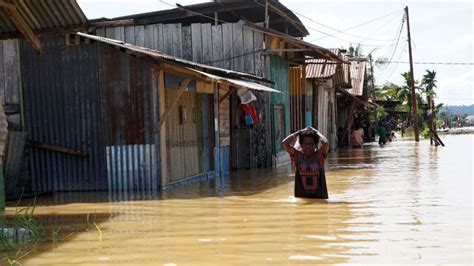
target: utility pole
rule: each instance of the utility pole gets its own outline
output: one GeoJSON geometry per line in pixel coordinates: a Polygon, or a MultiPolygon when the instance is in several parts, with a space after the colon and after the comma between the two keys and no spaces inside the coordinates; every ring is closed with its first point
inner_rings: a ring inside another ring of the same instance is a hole
{"type": "Polygon", "coordinates": [[[371,79],[371,84],[372,90],[371,95],[368,95],[372,97],[374,101],[376,100],[375,97],[375,93],[374,74],[373,67],[372,54],[369,54],[369,58],[371,73],[372,78],[371,79]]]}
{"type": "Polygon", "coordinates": [[[417,115],[418,110],[416,94],[415,85],[414,75],[413,62],[412,52],[411,41],[410,27],[409,18],[409,13],[408,6],[405,6],[405,11],[407,23],[408,41],[409,49],[410,71],[410,78],[412,98],[412,102],[413,108],[412,107],[413,115],[413,120],[415,135],[415,141],[419,143],[419,129],[417,115]]]}

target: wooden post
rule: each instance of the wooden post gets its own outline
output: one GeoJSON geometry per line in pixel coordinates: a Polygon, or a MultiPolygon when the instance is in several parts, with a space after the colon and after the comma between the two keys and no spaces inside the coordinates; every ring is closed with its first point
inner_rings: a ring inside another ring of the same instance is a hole
{"type": "Polygon", "coordinates": [[[375,89],[374,78],[373,63],[372,56],[373,55],[369,54],[370,65],[371,71],[371,77],[372,75],[371,81],[371,85],[372,89],[371,94],[373,95],[370,95],[373,99],[375,102],[375,89]]]}
{"type": "MultiPolygon", "coordinates": [[[[161,171],[162,179],[161,183],[163,187],[165,185],[172,180],[168,173],[169,168],[168,161],[168,152],[166,142],[167,144],[167,138],[166,121],[162,126],[166,129],[164,130],[160,130],[159,134],[160,146],[161,171]]],[[[155,71],[155,77],[157,76],[157,84],[155,80],[153,91],[154,95],[154,102],[158,100],[159,101],[158,108],[159,117],[163,116],[166,110],[166,98],[164,70],[160,70],[157,75],[155,71]]]]}
{"type": "Polygon", "coordinates": [[[411,35],[410,30],[409,15],[408,6],[406,6],[405,9],[406,16],[407,22],[408,42],[409,48],[410,72],[411,86],[412,101],[413,109],[412,107],[413,116],[413,120],[415,135],[415,141],[419,143],[419,130],[417,114],[418,110],[417,103],[415,85],[414,75],[413,62],[412,52],[411,41],[411,35]]]}
{"type": "Polygon", "coordinates": [[[349,111],[348,117],[346,121],[344,130],[342,134],[341,135],[341,142],[339,143],[339,147],[341,147],[345,144],[346,136],[350,131],[350,128],[352,125],[355,109],[355,108],[357,104],[355,100],[353,100],[349,111]]]}
{"type": "Polygon", "coordinates": [[[215,142],[215,146],[214,150],[215,164],[214,162],[215,170],[215,176],[217,177],[221,177],[220,160],[220,140],[219,133],[220,135],[219,124],[219,85],[216,83],[214,83],[214,120],[215,142]]]}
{"type": "Polygon", "coordinates": [[[42,53],[42,46],[40,41],[36,35],[23,18],[18,11],[17,6],[10,1],[12,0],[0,0],[0,8],[3,8],[4,13],[6,14],[8,18],[12,21],[15,26],[23,35],[32,47],[36,53],[42,53]]]}

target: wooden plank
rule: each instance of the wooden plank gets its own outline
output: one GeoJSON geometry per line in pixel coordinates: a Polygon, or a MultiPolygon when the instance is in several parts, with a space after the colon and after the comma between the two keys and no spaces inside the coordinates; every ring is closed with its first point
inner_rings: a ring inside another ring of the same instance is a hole
{"type": "Polygon", "coordinates": [[[208,24],[203,24],[201,25],[202,43],[202,62],[206,64],[210,64],[213,59],[213,53],[212,48],[213,50],[212,43],[212,28],[211,24],[206,23],[208,24]]]}
{"type": "Polygon", "coordinates": [[[106,28],[105,31],[105,37],[108,38],[113,39],[117,39],[116,36],[116,32],[115,28],[106,28]]]}
{"type": "Polygon", "coordinates": [[[49,150],[75,156],[84,157],[88,156],[88,153],[84,151],[69,148],[51,144],[40,142],[29,140],[29,142],[28,142],[30,146],[42,149],[49,150]]]}
{"type": "MultiPolygon", "coordinates": [[[[160,130],[160,155],[161,163],[162,185],[168,184],[166,183],[170,180],[169,176],[168,155],[168,151],[166,143],[167,137],[167,130],[160,130]]],[[[165,113],[166,107],[165,87],[164,72],[159,70],[158,75],[158,86],[159,112],[159,116],[161,116],[165,113]]],[[[163,126],[167,127],[165,120],[163,126]]],[[[159,122],[158,118],[155,122],[159,122]]],[[[157,73],[155,71],[155,78],[157,73]]]]}
{"type": "Polygon", "coordinates": [[[168,24],[164,24],[163,27],[163,34],[162,39],[163,37],[164,43],[163,52],[170,55],[174,55],[173,38],[173,29],[172,25],[168,24]]]}
{"type": "Polygon", "coordinates": [[[153,25],[146,25],[144,28],[144,47],[151,49],[154,49],[154,40],[155,36],[154,27],[153,25]]]}
{"type": "Polygon", "coordinates": [[[10,0],[1,0],[0,3],[0,7],[9,9],[14,10],[16,10],[16,6],[13,4],[8,1],[10,0]]]}
{"type": "Polygon", "coordinates": [[[135,32],[134,30],[135,38],[135,45],[142,47],[146,46],[145,45],[145,30],[144,26],[135,26],[135,32]]]}
{"type": "Polygon", "coordinates": [[[92,27],[101,28],[124,27],[122,26],[133,26],[134,24],[134,20],[132,19],[124,19],[122,20],[103,21],[90,23],[92,27]]]}
{"type": "Polygon", "coordinates": [[[173,28],[172,34],[173,50],[173,55],[177,57],[182,58],[183,54],[182,48],[183,49],[182,31],[182,27],[180,23],[176,23],[178,24],[173,24],[169,25],[173,28]]]}
{"type": "Polygon", "coordinates": [[[4,71],[5,79],[4,102],[6,104],[19,104],[20,79],[19,66],[19,61],[18,40],[5,40],[3,49],[4,55],[4,71]]]}
{"type": "Polygon", "coordinates": [[[196,82],[196,92],[198,93],[213,94],[213,84],[211,82],[197,81],[196,82]]]}
{"type": "Polygon", "coordinates": [[[258,76],[262,76],[265,72],[264,70],[263,53],[261,50],[263,50],[264,46],[264,36],[262,33],[258,32],[254,32],[254,51],[259,51],[261,52],[255,53],[253,54],[254,58],[254,62],[255,68],[254,74],[258,76]]]}
{"type": "MultiPolygon", "coordinates": [[[[104,28],[100,28],[98,29],[97,29],[95,33],[97,35],[95,36],[106,37],[106,29],[104,28]]],[[[68,34],[65,34],[65,39],[68,40],[70,39],[70,34],[66,33],[68,34]]],[[[65,44],[68,45],[68,43],[65,44]]]]}
{"type": "Polygon", "coordinates": [[[211,65],[221,68],[225,67],[224,66],[224,60],[223,62],[224,57],[223,44],[222,25],[216,25],[212,26],[212,53],[213,51],[212,57],[212,61],[214,61],[211,65]]]}
{"type": "Polygon", "coordinates": [[[255,49],[254,48],[254,38],[253,31],[247,28],[243,28],[243,53],[246,55],[243,57],[244,65],[244,71],[248,73],[255,73],[255,68],[254,55],[253,53],[255,49]]]}
{"type": "Polygon", "coordinates": [[[215,84],[214,85],[214,95],[213,99],[214,105],[214,137],[215,144],[214,145],[214,162],[215,174],[216,178],[221,176],[220,161],[220,149],[219,151],[220,143],[220,138],[219,134],[220,130],[219,122],[219,102],[218,104],[219,96],[219,85],[215,84]]]}
{"type": "Polygon", "coordinates": [[[176,97],[170,106],[164,113],[160,118],[159,122],[155,125],[154,130],[154,132],[157,132],[162,129],[161,128],[163,124],[166,120],[168,117],[170,113],[174,108],[183,94],[187,88],[190,81],[190,79],[188,78],[181,83],[178,93],[176,97]]]}
{"type": "Polygon", "coordinates": [[[191,24],[191,29],[192,45],[193,61],[197,62],[201,62],[203,61],[203,57],[202,50],[203,52],[202,45],[202,37],[201,24],[191,24]]]}
{"type": "Polygon", "coordinates": [[[163,25],[161,24],[157,25],[153,25],[154,29],[154,46],[153,48],[159,51],[163,52],[164,50],[164,46],[163,29],[163,25]]]}
{"type": "Polygon", "coordinates": [[[232,32],[233,54],[233,69],[239,71],[245,71],[244,68],[244,61],[243,56],[242,56],[244,52],[243,37],[243,29],[241,25],[236,23],[232,25],[232,32]]]}
{"type": "Polygon", "coordinates": [[[228,23],[224,24],[222,24],[223,46],[223,53],[222,58],[228,60],[223,61],[221,65],[222,67],[226,69],[233,70],[233,61],[231,58],[233,55],[233,51],[232,30],[232,24],[228,23]]]}
{"type": "Polygon", "coordinates": [[[220,104],[225,100],[233,93],[238,89],[234,87],[233,88],[227,91],[224,95],[220,97],[219,101],[219,105],[220,104]]]}
{"type": "Polygon", "coordinates": [[[191,27],[189,26],[185,26],[187,27],[182,27],[182,39],[183,51],[182,55],[184,59],[189,60],[193,60],[192,40],[191,31],[191,27]]]}
{"type": "Polygon", "coordinates": [[[135,45],[136,44],[135,33],[135,27],[133,26],[129,26],[125,27],[125,40],[123,40],[127,43],[135,45]]]}
{"type": "MultiPolygon", "coordinates": [[[[4,5],[3,10],[14,24],[15,24],[16,28],[20,31],[27,40],[32,47],[35,52],[40,53],[42,52],[42,45],[40,41],[36,35],[26,22],[15,7],[15,8],[5,7],[4,5]]],[[[12,4],[10,0],[2,0],[2,2],[8,4],[12,4]]]]}

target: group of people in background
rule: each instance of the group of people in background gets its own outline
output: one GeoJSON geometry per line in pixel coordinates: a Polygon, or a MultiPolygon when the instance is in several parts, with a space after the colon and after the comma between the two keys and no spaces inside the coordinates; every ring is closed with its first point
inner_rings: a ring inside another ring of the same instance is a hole
{"type": "MultiPolygon", "coordinates": [[[[388,142],[393,141],[396,137],[395,131],[401,131],[402,136],[405,134],[406,123],[398,121],[393,118],[383,118],[376,122],[372,122],[365,120],[357,120],[354,124],[350,136],[349,146],[353,148],[361,148],[365,142],[376,141],[376,135],[378,135],[378,142],[380,145],[384,145],[388,142]]],[[[342,128],[339,128],[338,133],[338,137],[340,140],[342,132],[342,128]]]]}

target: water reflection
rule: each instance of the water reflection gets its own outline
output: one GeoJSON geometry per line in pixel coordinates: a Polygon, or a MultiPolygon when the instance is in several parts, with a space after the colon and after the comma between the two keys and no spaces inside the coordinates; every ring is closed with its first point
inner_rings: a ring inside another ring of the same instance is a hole
{"type": "Polygon", "coordinates": [[[473,136],[450,136],[445,139],[446,147],[434,149],[426,141],[416,145],[410,140],[398,140],[383,147],[368,145],[362,149],[344,150],[328,159],[328,178],[329,200],[306,200],[293,197],[293,175],[289,166],[271,172],[264,170],[238,172],[231,177],[186,185],[159,193],[64,193],[41,199],[38,214],[53,217],[69,217],[60,221],[65,224],[78,225],[87,213],[99,213],[100,217],[97,222],[103,234],[102,241],[98,241],[96,232],[82,231],[72,238],[61,241],[54,251],[40,244],[39,251],[24,259],[25,264],[81,263],[86,264],[213,264],[305,264],[324,263],[328,264],[406,262],[435,263],[472,263],[472,150],[465,149],[473,144],[473,136]]]}

